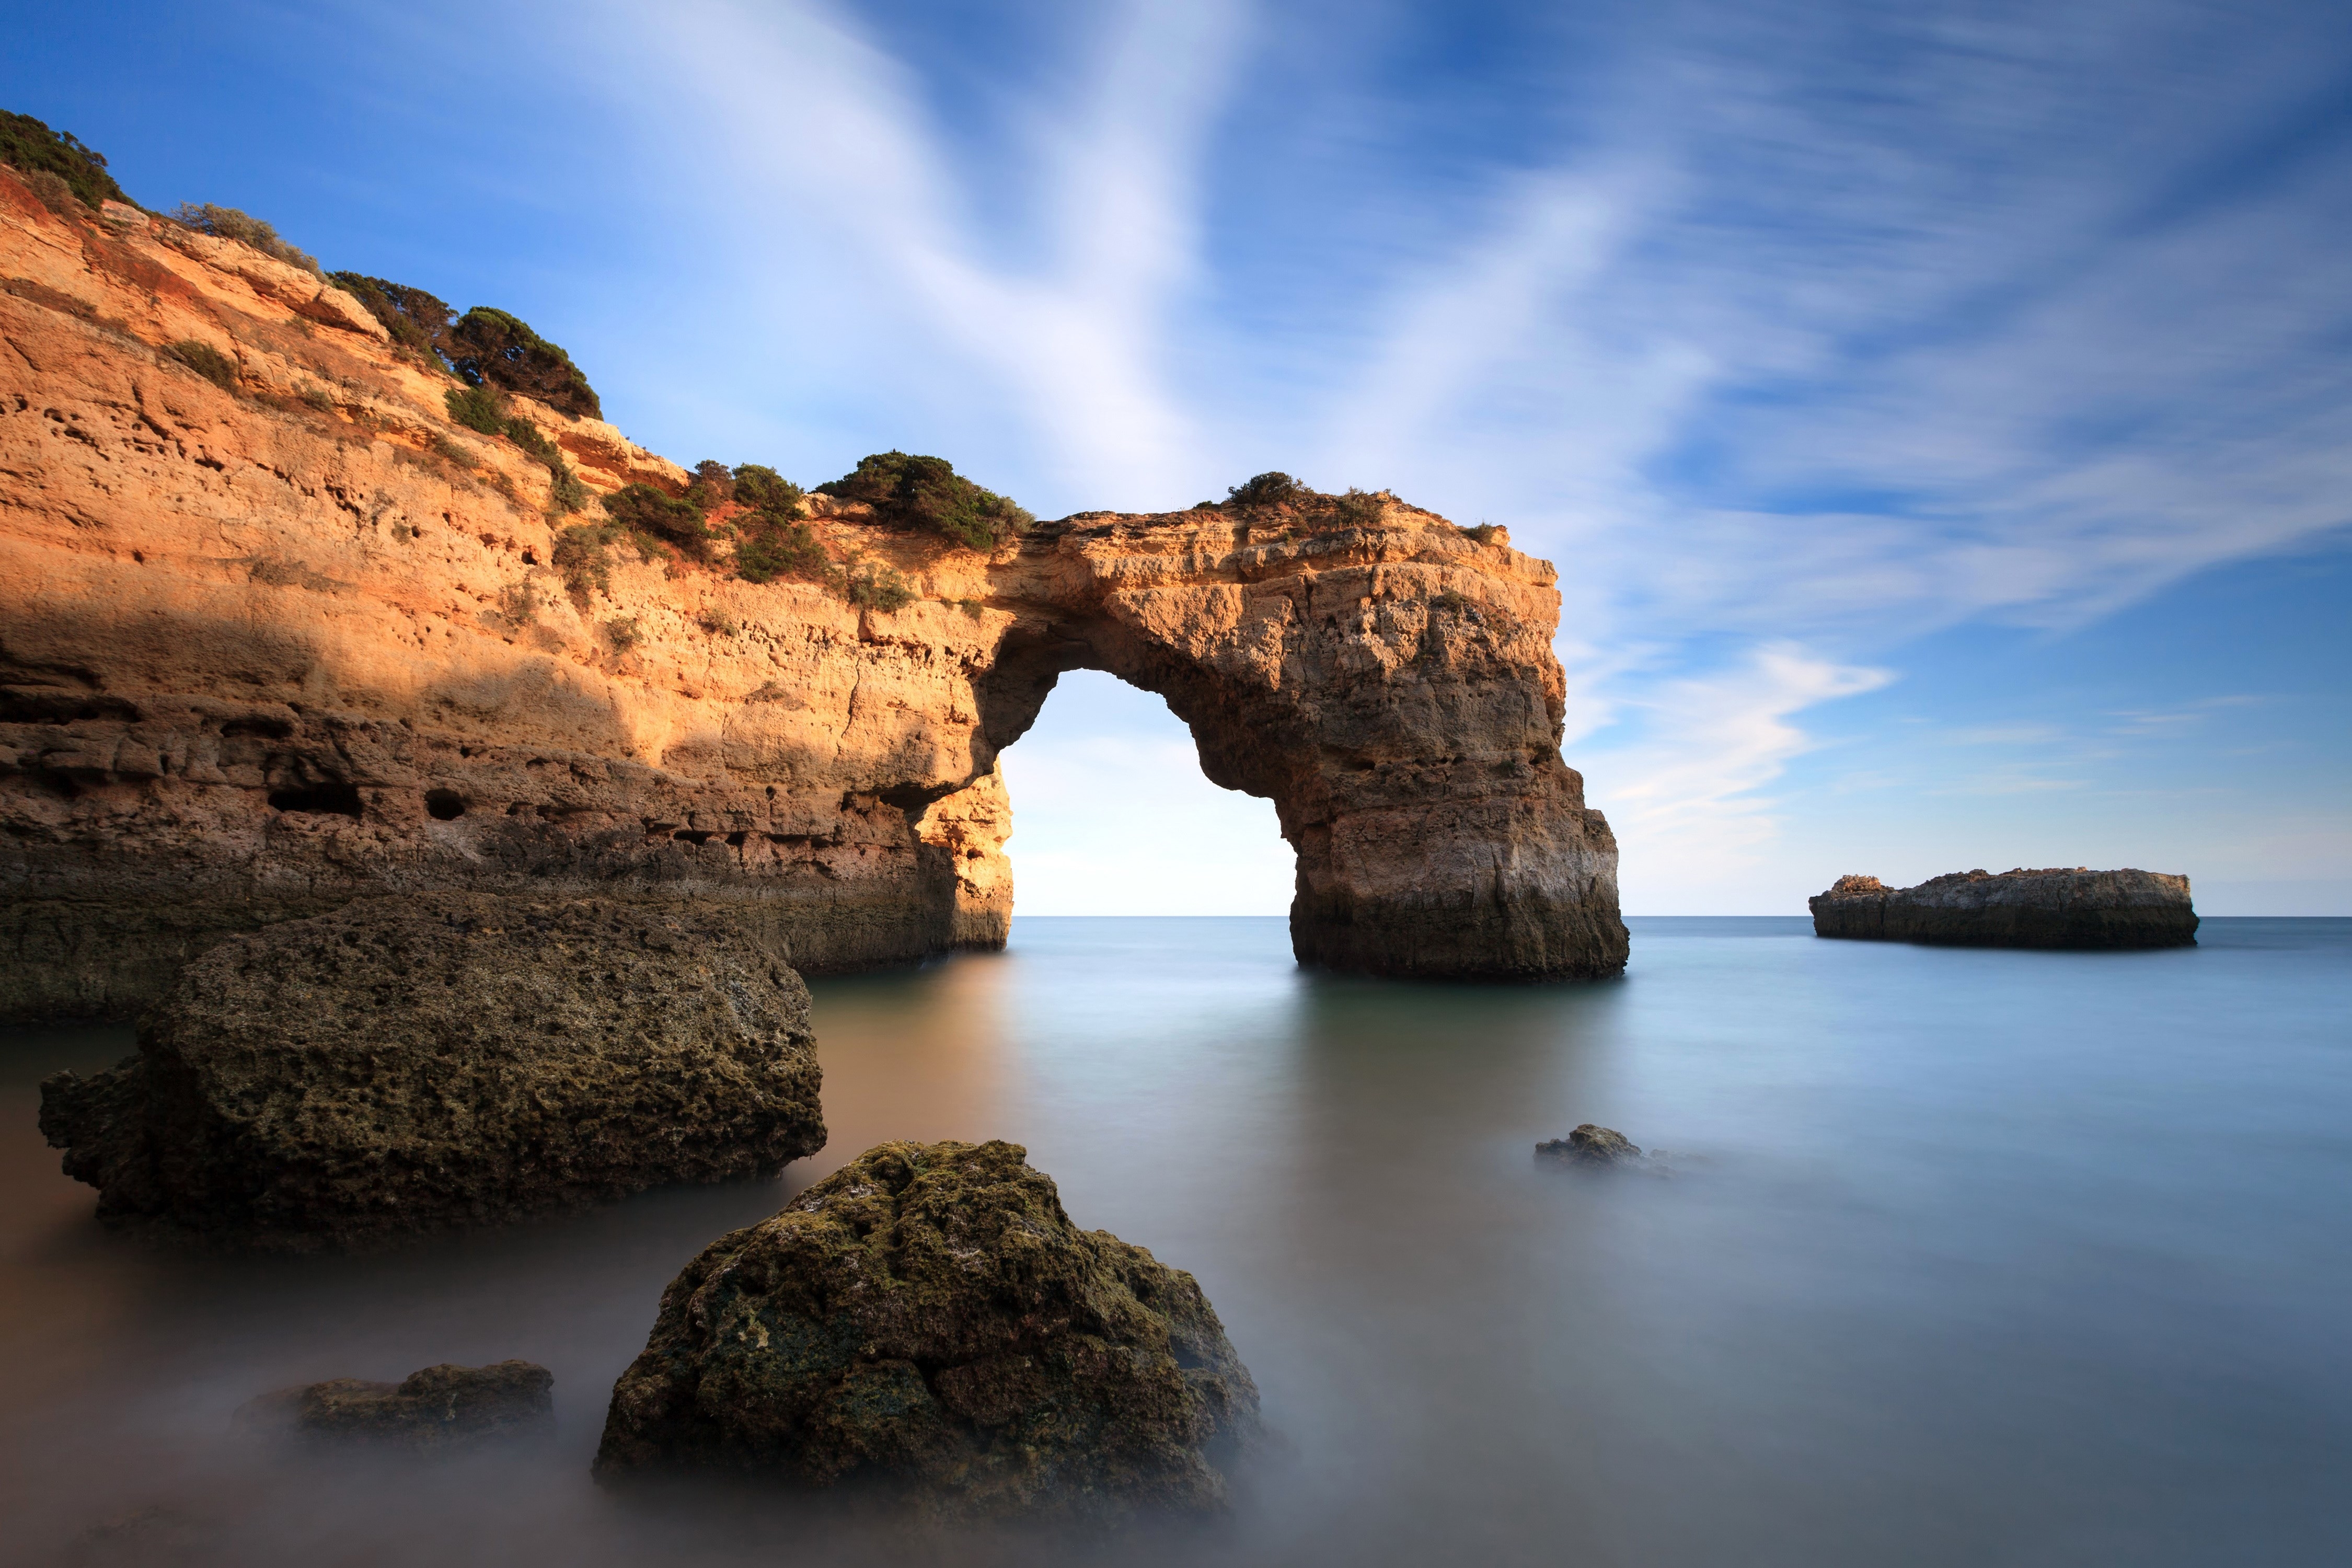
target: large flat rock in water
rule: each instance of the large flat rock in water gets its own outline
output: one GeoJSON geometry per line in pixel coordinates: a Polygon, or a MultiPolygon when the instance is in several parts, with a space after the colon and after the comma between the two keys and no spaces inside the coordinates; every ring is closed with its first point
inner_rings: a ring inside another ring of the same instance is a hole
{"type": "Polygon", "coordinates": [[[2126,949],[2193,944],[2198,925],[2187,877],[2133,869],[2102,870],[2079,868],[2015,869],[1997,875],[1979,869],[1943,876],[1907,889],[1889,889],[1874,877],[1848,875],[1809,902],[1818,936],[1948,944],[2062,949],[2126,949]]]}
{"type": "Polygon", "coordinates": [[[1107,1520],[1139,1510],[1214,1510],[1227,1499],[1221,1464],[1255,1431],[1258,1393],[1194,1279],[1107,1232],[1077,1230],[1063,1209],[1053,1180],[1028,1166],[1018,1144],[885,1143],[803,1194],[774,1217],[716,1240],[667,1289],[646,1350],[616,1383],[595,1468],[607,1484],[664,1469],[726,1471],[802,1489],[850,1485],[901,1495],[917,1509],[949,1515],[1041,1515],[1107,1520]]]}
{"type": "Polygon", "coordinates": [[[184,969],[169,995],[141,1022],[138,1055],[87,1080],[67,1072],[44,1082],[41,1126],[71,1175],[99,1187],[101,1217],[150,1222],[243,1243],[299,1248],[509,1218],[673,1182],[708,1182],[769,1172],[824,1146],[819,1074],[803,982],[719,909],[450,894],[373,900],[228,940],[184,969]]]}

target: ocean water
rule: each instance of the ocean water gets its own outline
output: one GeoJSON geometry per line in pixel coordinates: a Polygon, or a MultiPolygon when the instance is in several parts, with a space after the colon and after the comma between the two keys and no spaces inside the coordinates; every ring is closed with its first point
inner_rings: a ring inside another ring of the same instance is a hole
{"type": "Polygon", "coordinates": [[[1034,1562],[1252,1564],[1939,1565],[2341,1564],[2352,1548],[2352,921],[2209,920],[2198,948],[2126,955],[1985,952],[1815,941],[1803,920],[1634,920],[1634,963],[1622,982],[1562,987],[1426,986],[1315,975],[1293,968],[1279,920],[1020,920],[1011,952],[815,986],[832,1147],[778,1181],[651,1194],[603,1210],[363,1258],[243,1261],[174,1254],[103,1233],[33,1128],[38,1077],[119,1057],[125,1028],[18,1029],[0,1036],[0,1545],[8,1562],[362,1564],[1034,1562]],[[611,1381],[642,1344],[662,1287],[699,1247],[876,1142],[1012,1138],[1058,1181],[1069,1212],[1197,1275],[1258,1381],[1272,1434],[1229,1520],[1087,1540],[940,1532],[732,1489],[614,1500],[586,1479],[611,1381]],[[512,1357],[553,1368],[561,1433],[553,1447],[451,1463],[284,1457],[230,1437],[232,1408],[284,1384],[512,1357]],[[1530,1146],[1587,1121],[1666,1152],[1663,1173],[1592,1176],[1538,1165],[1530,1146]]]}

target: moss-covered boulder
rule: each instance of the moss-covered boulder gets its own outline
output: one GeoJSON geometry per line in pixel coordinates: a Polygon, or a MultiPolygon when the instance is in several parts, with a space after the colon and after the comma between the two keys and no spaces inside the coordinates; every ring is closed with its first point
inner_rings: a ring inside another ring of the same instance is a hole
{"type": "Polygon", "coordinates": [[[60,1073],[42,1085],[41,1126],[71,1176],[100,1187],[102,1218],[154,1223],[242,1244],[299,1248],[508,1218],[673,1182],[706,1182],[769,1172],[824,1146],[819,1071],[800,977],[751,938],[725,908],[448,894],[370,900],[227,940],[191,963],[140,1025],[139,1055],[89,1079],[60,1073]]]}
{"type": "Polygon", "coordinates": [[[1228,1496],[1223,1468],[1256,1429],[1257,1392],[1193,1278],[1103,1231],[1079,1231],[1065,1214],[1052,1179],[1028,1166],[1018,1144],[885,1143],[803,1194],[777,1215],[715,1241],[667,1289],[647,1346],[615,1385],[595,1469],[607,1483],[655,1470],[704,1468],[814,1488],[859,1483],[900,1492],[947,1514],[1112,1518],[1140,1510],[1215,1510],[1228,1496]]]}

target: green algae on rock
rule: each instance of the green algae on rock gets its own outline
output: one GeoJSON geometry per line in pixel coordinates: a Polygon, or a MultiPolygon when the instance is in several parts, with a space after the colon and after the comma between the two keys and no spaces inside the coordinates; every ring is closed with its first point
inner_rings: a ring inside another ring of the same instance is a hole
{"type": "Polygon", "coordinates": [[[595,1469],[606,1483],[660,1469],[716,1469],[814,1488],[863,1483],[901,1490],[942,1513],[972,1516],[1044,1515],[1105,1520],[1145,1510],[1211,1510],[1225,1504],[1228,1483],[1220,1469],[1256,1433],[1257,1391],[1194,1279],[1107,1232],[1077,1230],[1063,1209],[1053,1180],[1030,1167],[1019,1144],[887,1142],[803,1193],[777,1215],[715,1241],[667,1289],[647,1346],[615,1385],[595,1469]]]}
{"type": "Polygon", "coordinates": [[[751,938],[726,907],[446,894],[373,900],[227,940],[191,964],[140,1025],[139,1055],[87,1080],[62,1072],[42,1084],[41,1127],[71,1176],[100,1187],[101,1218],[149,1222],[240,1244],[300,1248],[503,1219],[672,1182],[710,1182],[769,1172],[824,1146],[819,1073],[801,979],[751,938]]]}

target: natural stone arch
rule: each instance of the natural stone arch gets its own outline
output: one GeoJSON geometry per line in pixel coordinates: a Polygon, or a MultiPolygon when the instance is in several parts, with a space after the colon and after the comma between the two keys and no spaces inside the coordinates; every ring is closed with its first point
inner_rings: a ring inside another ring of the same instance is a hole
{"type": "Polygon", "coordinates": [[[1298,863],[1290,932],[1299,962],[1348,970],[1436,976],[1585,977],[1622,971],[1628,943],[1618,912],[1613,837],[1559,755],[1564,677],[1548,645],[1559,605],[1551,569],[1494,541],[1479,542],[1435,516],[1392,504],[1377,525],[1304,530],[1205,510],[1137,519],[1095,514],[1042,527],[989,576],[994,595],[1013,616],[979,686],[987,762],[1027,729],[1064,670],[1097,668],[1161,697],[1192,731],[1203,772],[1213,783],[1271,800],[1298,863]]]}
{"type": "MultiPolygon", "coordinates": [[[[1548,644],[1559,611],[1550,566],[1386,497],[1070,519],[1039,525],[992,556],[886,526],[860,507],[811,496],[807,522],[830,559],[903,573],[912,596],[896,608],[849,602],[839,583],[742,581],[717,542],[688,560],[618,551],[590,578],[565,573],[557,546],[570,525],[545,465],[515,443],[478,441],[449,422],[445,382],[403,357],[372,317],[308,275],[165,226],[127,226],[100,247],[0,170],[0,261],[28,288],[0,294],[0,471],[13,475],[0,522],[0,1018],[132,1016],[220,936],[378,895],[453,889],[724,905],[806,973],[841,972],[1003,942],[1013,901],[1000,750],[1018,740],[1062,670],[1097,668],[1161,696],[1191,727],[1210,779],[1272,800],[1299,863],[1293,942],[1304,962],[1406,975],[1580,976],[1616,973],[1625,957],[1610,834],[1559,752],[1564,681],[1548,644]],[[192,373],[167,345],[235,338],[245,396],[192,373]]],[[[516,400],[513,408],[599,493],[637,482],[681,494],[688,475],[606,425],[516,400]]]]}

